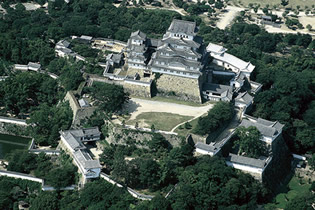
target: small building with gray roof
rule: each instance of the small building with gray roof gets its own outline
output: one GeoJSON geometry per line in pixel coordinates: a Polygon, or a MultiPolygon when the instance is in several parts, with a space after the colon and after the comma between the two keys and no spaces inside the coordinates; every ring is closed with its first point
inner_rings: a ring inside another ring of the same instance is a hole
{"type": "Polygon", "coordinates": [[[230,153],[228,157],[226,159],[226,164],[236,169],[242,170],[242,171],[250,174],[255,178],[261,181],[262,181],[264,170],[268,167],[270,162],[272,161],[272,157],[261,157],[257,159],[243,156],[237,155],[230,153]]]}
{"type": "Polygon", "coordinates": [[[221,148],[216,147],[215,143],[213,142],[209,143],[211,144],[206,144],[201,142],[197,142],[195,145],[195,152],[200,154],[213,156],[217,154],[220,150],[221,148]]]}
{"type": "Polygon", "coordinates": [[[273,141],[278,138],[281,134],[282,132],[282,128],[285,126],[277,121],[270,121],[260,118],[255,118],[251,117],[247,119],[245,118],[244,118],[241,123],[240,126],[245,126],[243,127],[247,128],[252,126],[257,128],[262,135],[262,139],[261,140],[265,142],[269,145],[272,145],[273,141]]]}
{"type": "Polygon", "coordinates": [[[239,94],[238,95],[235,99],[235,106],[237,107],[245,110],[248,107],[253,103],[253,98],[254,100],[253,96],[251,96],[248,92],[244,92],[239,94]]]}
{"type": "Polygon", "coordinates": [[[97,127],[93,127],[91,128],[86,128],[74,130],[60,131],[60,136],[61,140],[60,144],[63,149],[70,153],[70,154],[78,168],[80,172],[83,176],[84,180],[91,178],[98,178],[101,170],[101,166],[98,160],[93,160],[83,142],[87,142],[96,141],[100,139],[100,133],[97,127]]]}
{"type": "Polygon", "coordinates": [[[233,96],[233,91],[232,87],[225,85],[215,84],[209,83],[205,83],[203,86],[203,88],[202,95],[205,100],[220,101],[231,101],[233,96]]]}

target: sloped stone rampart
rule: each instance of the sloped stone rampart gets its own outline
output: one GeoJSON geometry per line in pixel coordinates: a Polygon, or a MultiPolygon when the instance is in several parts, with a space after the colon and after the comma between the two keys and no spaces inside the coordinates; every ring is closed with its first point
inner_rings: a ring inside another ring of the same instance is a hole
{"type": "Polygon", "coordinates": [[[142,85],[136,84],[125,82],[123,84],[124,89],[131,95],[133,96],[137,96],[151,98],[151,85],[142,85]]]}
{"type": "MultiPolygon", "coordinates": [[[[150,140],[153,136],[153,133],[127,129],[115,126],[116,125],[109,124],[108,127],[108,137],[106,137],[106,141],[110,144],[116,144],[125,145],[130,141],[134,143],[138,148],[146,147],[146,141],[150,140]]],[[[175,135],[166,134],[162,134],[169,143],[171,145],[174,147],[177,147],[185,140],[180,137],[175,135]]]]}
{"type": "Polygon", "coordinates": [[[197,79],[187,78],[181,77],[162,74],[155,82],[158,94],[158,95],[167,96],[171,95],[177,97],[181,100],[189,101],[193,101],[199,103],[201,103],[200,86],[200,81],[197,79]]]}

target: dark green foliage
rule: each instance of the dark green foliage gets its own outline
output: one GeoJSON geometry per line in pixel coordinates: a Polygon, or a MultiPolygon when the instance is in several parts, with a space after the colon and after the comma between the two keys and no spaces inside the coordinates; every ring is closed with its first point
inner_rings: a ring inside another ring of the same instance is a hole
{"type": "MultiPolygon", "coordinates": [[[[313,156],[309,159],[308,158],[308,163],[311,169],[311,170],[315,170],[315,153],[311,155],[313,156]]],[[[315,186],[315,185],[313,182],[314,186],[315,186]]]]}
{"type": "Polygon", "coordinates": [[[157,162],[152,159],[149,159],[137,158],[127,162],[126,167],[125,179],[125,183],[132,188],[144,188],[144,189],[148,188],[151,190],[157,189],[159,186],[159,166],[157,162]]]}
{"type": "Polygon", "coordinates": [[[230,121],[232,118],[234,113],[233,108],[231,104],[226,102],[217,102],[211,110],[209,110],[208,115],[204,117],[199,117],[197,125],[193,132],[200,135],[210,134],[212,132],[213,132],[230,121]]]}
{"type": "Polygon", "coordinates": [[[11,178],[5,176],[1,176],[0,179],[0,209],[5,210],[14,209],[14,203],[19,201],[20,200],[27,200],[32,196],[36,196],[36,193],[41,190],[41,185],[38,183],[26,180],[11,178]]]}
{"type": "Polygon", "coordinates": [[[10,76],[4,81],[0,82],[0,104],[4,104],[6,111],[16,115],[20,113],[26,113],[30,111],[32,107],[37,106],[42,103],[46,103],[50,106],[56,103],[59,98],[57,94],[58,87],[56,81],[46,75],[30,72],[25,72],[10,76]]]}
{"type": "Polygon", "coordinates": [[[57,188],[55,189],[60,189],[60,188],[69,186],[74,183],[75,183],[75,175],[78,169],[73,165],[71,165],[69,164],[62,167],[57,168],[53,169],[50,171],[49,172],[45,178],[45,181],[46,179],[48,185],[52,185],[50,186],[57,188]]]}
{"type": "Polygon", "coordinates": [[[315,201],[315,195],[312,193],[308,193],[303,195],[298,195],[288,202],[285,208],[285,210],[289,210],[304,209],[312,209],[312,206],[315,201]]]}
{"type": "Polygon", "coordinates": [[[159,150],[163,150],[161,151],[168,149],[169,145],[165,138],[165,137],[158,133],[155,133],[154,132],[153,137],[148,143],[148,145],[152,152],[158,152],[159,150]]]}
{"type": "Polygon", "coordinates": [[[17,150],[11,153],[10,153],[6,159],[8,160],[9,164],[7,169],[10,171],[14,171],[22,173],[30,173],[30,171],[35,169],[37,167],[36,164],[37,163],[36,160],[37,155],[30,153],[27,151],[23,151],[17,150]]]}
{"type": "Polygon", "coordinates": [[[59,78],[59,80],[61,84],[65,89],[66,91],[71,90],[76,90],[80,84],[83,80],[82,74],[81,73],[82,65],[78,64],[80,63],[75,63],[73,64],[69,64],[65,66],[61,69],[61,74],[59,78]]]}
{"type": "Polygon", "coordinates": [[[27,123],[35,126],[29,126],[29,129],[36,142],[41,145],[48,145],[57,146],[57,141],[59,138],[59,130],[65,130],[69,128],[72,122],[72,111],[68,103],[62,103],[57,106],[52,107],[47,104],[41,104],[36,111],[31,113],[30,118],[27,123]]]}
{"type": "Polygon", "coordinates": [[[49,192],[41,191],[38,196],[31,200],[30,206],[31,204],[31,209],[38,210],[47,209],[54,210],[58,210],[59,208],[58,201],[59,201],[57,192],[53,191],[51,192],[47,191],[49,192]]]}
{"type": "Polygon", "coordinates": [[[89,45],[85,44],[81,44],[76,42],[73,42],[70,44],[74,45],[72,48],[73,51],[84,57],[87,57],[96,58],[98,55],[99,50],[91,48],[89,45]]]}
{"type": "Polygon", "coordinates": [[[136,206],[136,209],[139,210],[170,210],[171,208],[171,206],[169,200],[164,197],[160,195],[156,195],[151,201],[148,201],[142,202],[136,206]]]}
{"type": "Polygon", "coordinates": [[[220,160],[217,158],[211,158],[208,156],[202,156],[195,165],[187,167],[179,177],[179,182],[170,197],[173,209],[203,209],[206,207],[211,207],[211,209],[224,209],[229,206],[236,205],[231,209],[237,209],[241,206],[245,209],[254,209],[257,201],[257,197],[262,196],[262,189],[259,183],[256,181],[249,175],[241,173],[237,173],[231,168],[225,165],[224,161],[220,160]]]}
{"type": "Polygon", "coordinates": [[[80,193],[80,202],[83,208],[94,209],[109,209],[110,207],[113,209],[128,209],[130,203],[134,203],[134,198],[132,198],[130,194],[124,189],[116,186],[109,183],[104,180],[99,180],[86,184],[84,188],[80,193]]]}
{"type": "Polygon", "coordinates": [[[36,168],[34,172],[35,176],[38,177],[44,178],[50,171],[53,167],[53,166],[52,162],[51,162],[49,157],[44,153],[40,153],[36,158],[36,168]]]}
{"type": "Polygon", "coordinates": [[[289,19],[291,18],[286,18],[286,19],[285,23],[287,27],[288,25],[288,28],[292,29],[295,25],[296,26],[300,29],[303,29],[303,25],[300,23],[298,19],[293,19],[295,18],[289,19]]]}
{"type": "Polygon", "coordinates": [[[252,115],[270,120],[277,120],[285,124],[283,135],[286,142],[291,150],[297,153],[304,153],[314,149],[314,134],[312,115],[313,111],[311,102],[314,101],[315,91],[312,84],[314,77],[313,70],[315,67],[310,49],[312,49],[312,43],[310,35],[294,34],[270,34],[261,29],[256,25],[251,25],[244,23],[237,23],[232,25],[231,29],[224,31],[211,28],[201,24],[199,32],[206,42],[223,43],[228,48],[230,53],[244,60],[253,63],[256,67],[251,79],[263,84],[263,91],[259,93],[255,96],[255,101],[252,115]],[[287,57],[278,57],[268,54],[276,51],[287,54],[287,57]]]}
{"type": "Polygon", "coordinates": [[[246,153],[243,155],[249,157],[254,158],[258,158],[262,156],[266,155],[266,148],[265,143],[261,140],[262,136],[261,134],[256,127],[251,126],[247,128],[243,127],[237,127],[235,135],[237,136],[237,140],[234,143],[234,147],[238,147],[239,149],[239,153],[241,154],[246,153]]]}
{"type": "Polygon", "coordinates": [[[63,87],[68,91],[69,90],[73,90],[77,89],[80,84],[83,80],[82,74],[81,72],[84,66],[82,62],[75,62],[72,60],[68,60],[63,58],[59,58],[51,61],[48,66],[48,71],[56,74],[60,76],[58,80],[63,87]]]}
{"type": "Polygon", "coordinates": [[[122,86],[114,85],[105,83],[95,82],[92,87],[86,88],[85,91],[93,96],[93,98],[97,100],[97,101],[96,105],[102,110],[109,114],[112,113],[119,111],[122,107],[124,103],[126,103],[129,99],[129,94],[125,92],[122,86]]]}

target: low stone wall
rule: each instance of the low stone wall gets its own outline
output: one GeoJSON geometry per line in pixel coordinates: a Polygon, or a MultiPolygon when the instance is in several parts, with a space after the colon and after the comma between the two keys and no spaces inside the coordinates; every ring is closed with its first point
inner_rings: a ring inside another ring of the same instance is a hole
{"type": "Polygon", "coordinates": [[[155,83],[158,95],[167,96],[172,96],[177,97],[181,100],[189,101],[193,101],[199,103],[203,102],[202,101],[200,91],[200,87],[201,85],[199,80],[197,79],[187,78],[162,74],[160,77],[156,79],[155,83]]]}
{"type": "Polygon", "coordinates": [[[27,126],[25,125],[14,124],[5,122],[0,122],[0,133],[4,134],[20,136],[25,137],[29,137],[29,134],[27,130],[27,126]]]}

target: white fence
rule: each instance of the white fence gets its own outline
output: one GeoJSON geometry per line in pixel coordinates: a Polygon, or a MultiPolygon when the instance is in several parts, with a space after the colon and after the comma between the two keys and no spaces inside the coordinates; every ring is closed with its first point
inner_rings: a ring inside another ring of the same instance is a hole
{"type": "Polygon", "coordinates": [[[30,175],[16,172],[8,171],[6,171],[0,170],[0,176],[5,176],[15,178],[20,178],[20,179],[32,181],[40,183],[43,185],[44,184],[44,180],[30,175]]]}
{"type": "MultiPolygon", "coordinates": [[[[127,186],[127,191],[134,197],[138,199],[145,200],[150,200],[155,196],[149,195],[147,195],[141,194],[134,190],[128,187],[127,186]]],[[[107,175],[105,173],[101,173],[100,176],[100,177],[104,179],[110,183],[117,186],[118,187],[122,188],[123,186],[112,179],[107,175]]]]}
{"type": "Polygon", "coordinates": [[[4,117],[0,117],[0,122],[9,123],[14,124],[27,126],[26,120],[12,118],[4,117]]]}

